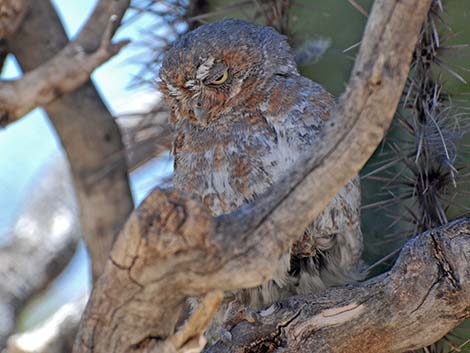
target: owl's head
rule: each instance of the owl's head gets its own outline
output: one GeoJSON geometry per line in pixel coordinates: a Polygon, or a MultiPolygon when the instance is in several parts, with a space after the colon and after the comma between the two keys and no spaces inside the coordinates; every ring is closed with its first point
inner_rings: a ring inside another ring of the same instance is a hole
{"type": "Polygon", "coordinates": [[[245,103],[258,92],[262,92],[266,84],[276,75],[289,75],[297,73],[295,62],[289,46],[284,37],[271,28],[252,24],[241,20],[229,19],[214,23],[206,24],[187,34],[177,41],[166,54],[160,71],[161,89],[165,96],[165,101],[171,107],[173,123],[189,120],[194,125],[205,126],[217,120],[221,115],[229,113],[232,109],[245,103]]]}

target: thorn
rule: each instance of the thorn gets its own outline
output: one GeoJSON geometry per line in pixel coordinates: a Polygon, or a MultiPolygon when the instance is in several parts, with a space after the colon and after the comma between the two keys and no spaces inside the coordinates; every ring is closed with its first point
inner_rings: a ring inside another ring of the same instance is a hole
{"type": "Polygon", "coordinates": [[[367,18],[368,16],[368,12],[359,4],[354,0],[348,0],[348,1],[353,7],[367,18]]]}

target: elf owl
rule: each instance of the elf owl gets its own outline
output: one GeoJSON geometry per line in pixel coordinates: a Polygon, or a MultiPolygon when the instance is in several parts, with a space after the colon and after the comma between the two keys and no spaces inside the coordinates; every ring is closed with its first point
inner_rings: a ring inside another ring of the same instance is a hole
{"type": "MultiPolygon", "coordinates": [[[[271,28],[253,24],[239,20],[230,19],[205,25],[181,37],[166,54],[160,71],[161,89],[171,110],[171,120],[177,136],[174,142],[174,188],[196,194],[214,215],[229,213],[252,201],[270,190],[294,165],[309,153],[313,153],[325,121],[329,119],[334,99],[324,88],[299,74],[291,50],[284,37],[271,28]]],[[[362,237],[359,224],[360,191],[357,177],[345,186],[318,217],[292,245],[290,252],[283,256],[272,280],[256,288],[242,290],[233,294],[237,301],[253,309],[259,309],[287,296],[318,291],[327,287],[358,279],[360,275],[359,260],[362,249],[362,237]]]]}

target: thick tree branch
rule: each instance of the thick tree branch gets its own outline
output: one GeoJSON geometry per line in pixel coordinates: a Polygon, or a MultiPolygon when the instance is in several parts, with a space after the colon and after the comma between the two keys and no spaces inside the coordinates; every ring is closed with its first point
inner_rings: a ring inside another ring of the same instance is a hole
{"type": "Polygon", "coordinates": [[[26,332],[17,333],[9,338],[4,353],[65,353],[71,351],[82,313],[86,304],[87,298],[84,297],[72,302],[65,304],[55,313],[39,327],[26,332]]]}
{"type": "Polygon", "coordinates": [[[232,214],[214,219],[197,201],[173,191],[154,191],[132,215],[117,240],[106,268],[96,285],[84,315],[74,352],[158,352],[162,345],[168,348],[186,296],[203,294],[213,290],[229,290],[256,286],[273,277],[274,262],[279,260],[291,243],[321,211],[346,182],[356,175],[380,141],[393,116],[405,82],[413,49],[420,29],[430,5],[430,1],[416,0],[382,0],[376,2],[372,10],[359,53],[346,93],[342,97],[331,121],[323,133],[322,142],[315,147],[315,154],[295,167],[291,174],[259,201],[232,214]]]}
{"type": "MultiPolygon", "coordinates": [[[[103,268],[116,234],[133,208],[133,204],[128,183],[125,157],[118,127],[90,80],[73,92],[58,98],[46,105],[45,109],[60,137],[69,160],[81,210],[80,214],[83,233],[92,259],[93,276],[96,278],[103,268]],[[113,166],[90,183],[90,175],[95,175],[106,166],[112,157],[113,166]]],[[[50,60],[68,44],[68,39],[57,15],[49,0],[34,0],[31,4],[23,22],[14,34],[7,38],[8,49],[14,54],[25,73],[33,70],[50,60]]],[[[94,53],[99,47],[110,18],[115,14],[117,21],[112,23],[110,34],[114,32],[129,4],[129,0],[101,0],[74,43],[83,49],[85,53],[94,53]]]]}
{"type": "Polygon", "coordinates": [[[54,158],[39,177],[34,186],[30,188],[19,216],[13,227],[7,243],[0,246],[0,349],[4,348],[6,340],[16,326],[16,318],[19,310],[28,300],[46,287],[65,267],[73,255],[81,235],[80,226],[78,220],[78,208],[73,187],[70,182],[70,178],[66,159],[54,158]]]}
{"type": "Polygon", "coordinates": [[[281,352],[335,352],[348,353],[365,352],[372,353],[395,352],[406,352],[432,344],[470,316],[470,231],[470,218],[465,218],[417,236],[405,245],[393,269],[386,273],[361,284],[331,289],[319,294],[302,297],[293,297],[261,312],[258,322],[254,326],[244,321],[232,330],[233,344],[226,344],[220,341],[209,349],[207,353],[225,352],[229,353],[246,352],[246,347],[251,347],[251,352],[262,352],[268,348],[281,352]]]}
{"type": "Polygon", "coordinates": [[[5,38],[13,34],[21,23],[28,9],[28,7],[32,0],[0,0],[0,38],[5,38]]]}
{"type": "Polygon", "coordinates": [[[0,81],[0,125],[5,126],[19,119],[35,108],[49,103],[61,95],[74,91],[88,80],[93,70],[119,52],[122,47],[128,43],[127,41],[112,43],[112,32],[118,17],[112,15],[100,41],[100,46],[93,52],[86,52],[78,40],[70,43],[54,57],[37,68],[27,73],[20,79],[7,81],[0,81]]]}

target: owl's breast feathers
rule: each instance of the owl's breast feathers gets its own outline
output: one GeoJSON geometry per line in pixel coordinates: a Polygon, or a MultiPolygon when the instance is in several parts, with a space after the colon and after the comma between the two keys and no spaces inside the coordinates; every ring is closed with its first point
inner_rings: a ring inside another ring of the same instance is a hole
{"type": "MultiPolygon", "coordinates": [[[[295,162],[301,161],[307,153],[314,153],[323,124],[329,119],[334,102],[333,97],[319,85],[299,75],[276,76],[244,101],[224,111],[219,117],[206,127],[192,125],[189,119],[177,126],[178,137],[174,145],[175,163],[174,185],[178,189],[197,194],[215,215],[231,212],[253,200],[288,173],[295,162]]],[[[273,280],[253,289],[238,291],[235,296],[243,303],[258,309],[287,296],[315,292],[330,286],[358,280],[362,275],[359,258],[362,251],[362,239],[360,227],[360,186],[356,177],[342,189],[324,210],[307,228],[293,245],[290,252],[283,255],[275,269],[273,280]]]]}
{"type": "Polygon", "coordinates": [[[175,162],[174,187],[199,195],[203,201],[215,215],[232,211],[252,200],[264,192],[290,170],[295,161],[299,160],[305,152],[312,151],[323,122],[328,119],[333,102],[332,96],[319,85],[301,76],[296,75],[291,77],[276,76],[241,104],[230,107],[220,115],[218,120],[205,127],[193,126],[189,120],[178,127],[174,148],[175,162]]]}
{"type": "MultiPolygon", "coordinates": [[[[325,121],[329,119],[334,102],[333,97],[319,85],[298,74],[292,52],[285,39],[272,29],[238,20],[225,20],[200,27],[181,38],[167,54],[161,68],[162,90],[172,111],[177,135],[174,146],[175,165],[174,188],[198,195],[215,215],[231,212],[252,201],[290,172],[294,163],[299,162],[308,154],[315,153],[325,121]]],[[[299,237],[290,250],[275,263],[273,279],[256,288],[237,291],[235,297],[252,308],[260,308],[287,296],[315,292],[330,286],[356,280],[361,277],[360,262],[362,239],[359,223],[360,189],[357,177],[344,187],[299,237]]]]}

